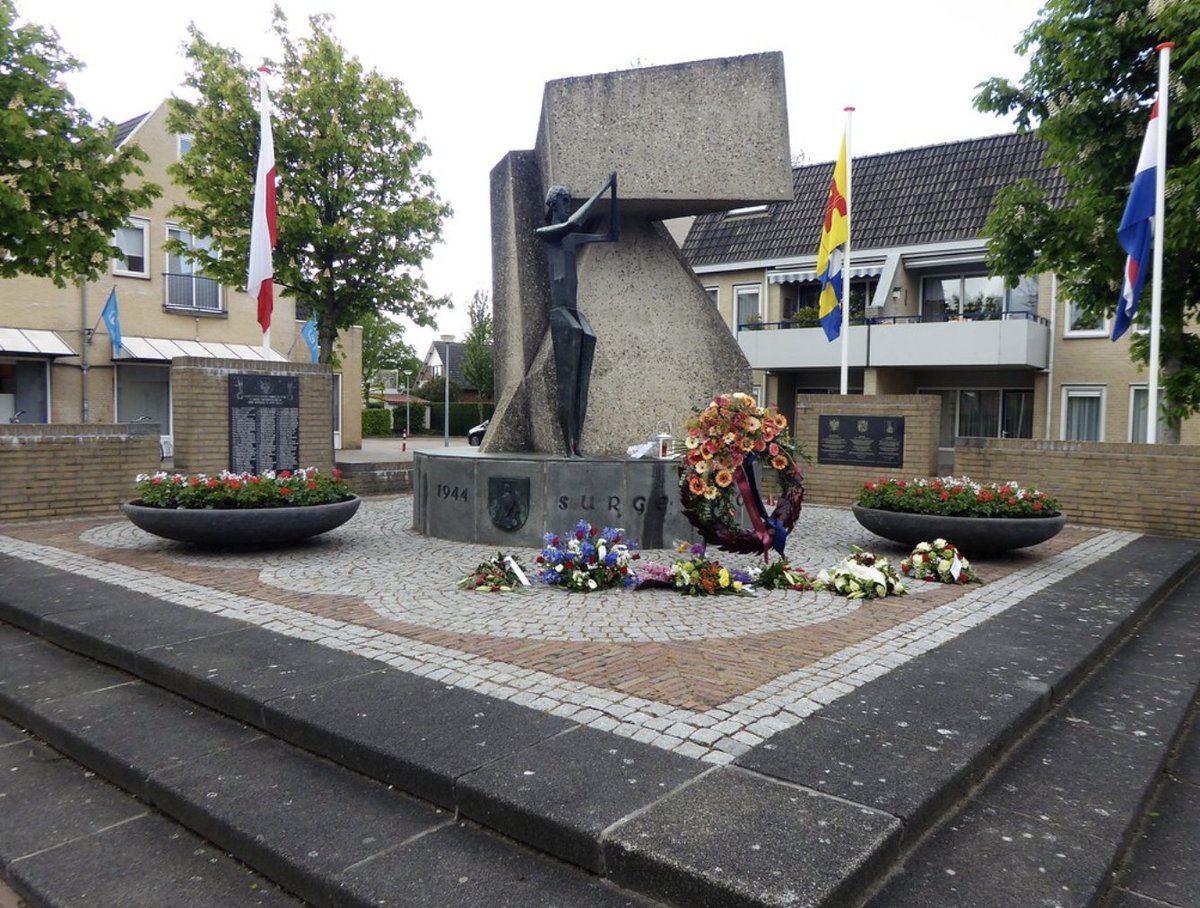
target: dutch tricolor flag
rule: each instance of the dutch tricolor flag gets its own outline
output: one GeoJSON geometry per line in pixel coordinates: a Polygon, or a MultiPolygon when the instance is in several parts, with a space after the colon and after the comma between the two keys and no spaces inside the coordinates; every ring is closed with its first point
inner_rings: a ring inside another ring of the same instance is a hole
{"type": "Polygon", "coordinates": [[[1157,100],[1151,111],[1151,117],[1139,158],[1131,191],[1118,231],[1118,240],[1127,255],[1112,337],[1115,342],[1128,328],[1136,316],[1139,298],[1150,262],[1155,214],[1155,193],[1159,121],[1157,100]]]}

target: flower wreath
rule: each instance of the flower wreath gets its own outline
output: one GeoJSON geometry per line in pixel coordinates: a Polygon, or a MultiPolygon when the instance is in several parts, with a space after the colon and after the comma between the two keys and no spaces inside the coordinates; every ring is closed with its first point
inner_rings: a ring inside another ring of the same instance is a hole
{"type": "Polygon", "coordinates": [[[783,558],[787,537],[799,515],[803,498],[803,484],[795,447],[787,431],[787,419],[772,406],[760,408],[753,397],[744,393],[718,394],[709,405],[683,423],[687,430],[685,463],[680,478],[682,511],[705,541],[731,553],[762,553],[765,561],[773,547],[783,558]],[[753,468],[757,459],[764,470],[775,470],[782,492],[772,512],[768,513],[758,491],[753,468]],[[752,527],[746,530],[737,522],[738,494],[745,505],[752,527]]]}

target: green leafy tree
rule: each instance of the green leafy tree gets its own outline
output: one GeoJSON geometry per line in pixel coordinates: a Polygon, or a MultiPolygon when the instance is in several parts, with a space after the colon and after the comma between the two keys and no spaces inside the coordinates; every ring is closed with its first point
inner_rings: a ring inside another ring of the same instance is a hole
{"type": "Polygon", "coordinates": [[[143,174],[138,164],[148,158],[134,143],[115,149],[113,128],[105,121],[93,123],[88,112],[78,107],[62,82],[65,75],[82,67],[79,61],[60,48],[55,34],[33,23],[18,24],[14,0],[0,0],[0,278],[28,274],[51,279],[59,288],[75,280],[93,280],[106,270],[114,254],[113,236],[132,212],[145,207],[162,192],[157,185],[130,179],[143,174]]]}
{"type": "MultiPolygon", "coordinates": [[[[435,376],[421,383],[414,391],[414,396],[430,403],[440,403],[444,401],[446,388],[443,376],[435,376]]],[[[458,383],[451,379],[449,387],[451,403],[461,401],[462,390],[458,383]]]]}
{"type": "MultiPolygon", "coordinates": [[[[987,225],[989,269],[1014,283],[1020,274],[1052,271],[1059,275],[1061,292],[1091,317],[1100,318],[1115,311],[1125,255],[1115,238],[1157,90],[1158,55],[1153,49],[1163,41],[1174,41],[1167,141],[1166,208],[1161,345],[1165,415],[1171,424],[1200,409],[1200,337],[1183,329],[1200,315],[1200,178],[1200,92],[1186,90],[1200,80],[1200,3],[1184,0],[1049,0],[1015,49],[1030,58],[1027,72],[1018,83],[996,77],[982,84],[975,103],[980,110],[1015,116],[1019,129],[1035,129],[1047,146],[1047,163],[1057,167],[1067,183],[1066,205],[1051,207],[1042,191],[1027,181],[999,191],[987,225]]],[[[1132,359],[1144,365],[1148,362],[1149,333],[1133,336],[1132,359]]],[[[1139,323],[1148,326],[1151,288],[1148,282],[1139,305],[1139,323]]]]}
{"type": "MultiPolygon", "coordinates": [[[[430,149],[413,136],[418,113],[399,81],[368,70],[331,33],[329,16],[311,16],[309,35],[294,40],[281,9],[275,7],[273,27],[283,50],[282,61],[272,63],[273,132],[277,173],[277,242],[273,255],[275,282],[317,316],[321,362],[329,362],[338,329],[362,322],[369,312],[405,315],[419,325],[432,325],[432,311],[440,302],[430,297],[419,268],[441,236],[441,224],[451,211],[437,196],[432,178],[420,169],[430,149]]],[[[236,51],[211,43],[192,25],[186,52],[192,67],[185,84],[200,98],[196,102],[173,99],[169,123],[172,131],[193,136],[193,150],[173,166],[172,174],[187,188],[191,200],[171,212],[196,234],[211,237],[211,251],[174,248],[198,261],[206,273],[234,286],[244,286],[259,138],[257,75],[236,51]]]]}
{"type": "Polygon", "coordinates": [[[380,370],[395,370],[400,373],[412,361],[417,359],[414,349],[403,340],[403,328],[386,316],[376,313],[369,313],[361,320],[361,333],[363,400],[370,400],[372,386],[378,386],[374,379],[380,370]]]}
{"type": "Polygon", "coordinates": [[[495,378],[493,344],[493,324],[489,292],[482,290],[476,290],[467,307],[471,327],[464,341],[462,372],[468,384],[476,389],[481,400],[491,400],[494,395],[495,378]]]}

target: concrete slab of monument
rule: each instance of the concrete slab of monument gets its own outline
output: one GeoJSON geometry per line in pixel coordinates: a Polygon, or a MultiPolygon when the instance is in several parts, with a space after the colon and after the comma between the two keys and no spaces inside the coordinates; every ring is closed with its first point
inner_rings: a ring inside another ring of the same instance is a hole
{"type": "Polygon", "coordinates": [[[619,172],[621,211],[663,218],[723,210],[743,205],[791,200],[792,185],[783,56],[779,51],[752,55],[697,61],[555,80],[546,83],[535,149],[545,190],[559,184],[585,196],[611,171],[619,172]]]}

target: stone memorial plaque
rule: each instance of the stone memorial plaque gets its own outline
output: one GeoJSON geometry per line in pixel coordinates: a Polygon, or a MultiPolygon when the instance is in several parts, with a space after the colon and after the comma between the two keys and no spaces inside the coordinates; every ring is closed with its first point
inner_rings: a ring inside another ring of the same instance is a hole
{"type": "Polygon", "coordinates": [[[903,466],[904,450],[904,417],[872,416],[823,415],[819,417],[818,460],[820,464],[899,468],[903,466]]]}
{"type": "Polygon", "coordinates": [[[229,375],[229,469],[234,473],[291,470],[299,469],[299,377],[259,374],[235,374],[229,375]]]}
{"type": "Polygon", "coordinates": [[[478,457],[474,459],[475,475],[475,486],[482,500],[478,503],[482,509],[478,512],[476,541],[502,546],[525,546],[539,548],[543,545],[545,503],[544,484],[544,470],[541,463],[519,458],[490,458],[478,457]]]}

